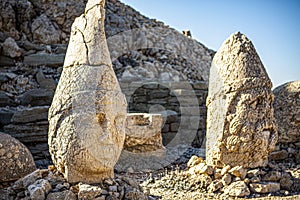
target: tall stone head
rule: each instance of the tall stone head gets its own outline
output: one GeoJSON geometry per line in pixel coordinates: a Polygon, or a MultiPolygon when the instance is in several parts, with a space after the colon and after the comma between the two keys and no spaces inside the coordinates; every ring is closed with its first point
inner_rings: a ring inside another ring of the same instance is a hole
{"type": "Polygon", "coordinates": [[[125,97],[122,93],[117,79],[112,67],[104,30],[104,0],[88,0],[85,11],[80,17],[76,18],[72,26],[70,40],[61,77],[55,93],[53,101],[49,111],[49,135],[48,137],[49,149],[53,161],[58,170],[62,173],[69,182],[83,182],[94,183],[106,178],[113,178],[113,168],[119,158],[123,145],[125,137],[125,123],[127,106],[125,97]]]}
{"type": "Polygon", "coordinates": [[[271,90],[272,84],[262,63],[251,41],[243,34],[238,32],[233,34],[225,41],[217,52],[213,60],[210,72],[209,85],[209,92],[207,100],[208,113],[207,114],[207,149],[206,158],[208,163],[219,166],[229,165],[234,166],[238,165],[249,168],[267,165],[269,153],[274,149],[277,138],[277,129],[273,113],[273,108],[272,106],[274,98],[271,90]]]}

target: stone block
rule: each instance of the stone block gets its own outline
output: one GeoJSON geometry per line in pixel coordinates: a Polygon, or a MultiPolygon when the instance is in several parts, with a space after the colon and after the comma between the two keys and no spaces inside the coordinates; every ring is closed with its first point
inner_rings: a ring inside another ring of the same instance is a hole
{"type": "Polygon", "coordinates": [[[124,145],[124,149],[128,151],[135,152],[149,152],[164,148],[162,142],[161,130],[162,122],[162,116],[159,114],[134,113],[133,113],[128,113],[126,120],[126,135],[124,145]]]}

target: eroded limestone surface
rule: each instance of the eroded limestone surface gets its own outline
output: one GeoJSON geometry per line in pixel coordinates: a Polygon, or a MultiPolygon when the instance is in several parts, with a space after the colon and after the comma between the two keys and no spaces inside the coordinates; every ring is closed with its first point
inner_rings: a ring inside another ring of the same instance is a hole
{"type": "Polygon", "coordinates": [[[266,165],[268,161],[268,155],[273,149],[277,140],[277,129],[274,117],[272,104],[274,98],[271,90],[272,84],[260,59],[251,41],[243,34],[238,32],[231,35],[222,45],[215,56],[210,70],[209,91],[207,102],[208,109],[207,120],[207,141],[206,145],[207,149],[206,158],[208,163],[212,165],[222,166],[227,165],[248,167],[252,168],[266,165]]]}
{"type": "Polygon", "coordinates": [[[7,134],[1,133],[0,131],[0,169],[1,167],[0,174],[0,182],[14,181],[30,173],[36,169],[36,167],[32,156],[29,150],[20,142],[16,139],[7,134]]]}
{"type": "Polygon", "coordinates": [[[300,80],[292,82],[286,83],[274,89],[274,93],[275,97],[274,106],[275,111],[274,112],[278,126],[278,136],[279,134],[278,143],[295,143],[300,142],[300,80]]]}
{"type": "Polygon", "coordinates": [[[113,177],[113,168],[118,159],[122,149],[125,136],[126,100],[120,89],[118,82],[113,70],[106,42],[104,30],[104,0],[89,0],[86,6],[84,14],[77,18],[72,26],[71,36],[61,77],[55,93],[53,101],[49,111],[49,148],[52,159],[58,170],[62,173],[69,182],[86,182],[90,183],[97,182],[105,178],[109,178],[113,177]]]}
{"type": "Polygon", "coordinates": [[[138,153],[139,152],[149,152],[154,151],[160,149],[164,149],[162,142],[161,128],[162,124],[162,118],[161,114],[134,113],[128,113],[126,121],[126,136],[124,144],[124,149],[129,151],[138,153]]]}

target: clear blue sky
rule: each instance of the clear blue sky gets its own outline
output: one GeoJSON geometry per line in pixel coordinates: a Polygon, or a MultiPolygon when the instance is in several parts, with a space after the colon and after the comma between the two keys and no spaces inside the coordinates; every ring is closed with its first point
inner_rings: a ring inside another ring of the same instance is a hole
{"type": "Polygon", "coordinates": [[[225,39],[233,32],[239,31],[247,35],[249,39],[253,42],[267,71],[275,87],[286,82],[300,79],[300,0],[150,0],[121,0],[121,1],[137,10],[144,15],[150,18],[154,18],[180,31],[186,29],[191,30],[193,37],[210,49],[217,50],[225,39]]]}

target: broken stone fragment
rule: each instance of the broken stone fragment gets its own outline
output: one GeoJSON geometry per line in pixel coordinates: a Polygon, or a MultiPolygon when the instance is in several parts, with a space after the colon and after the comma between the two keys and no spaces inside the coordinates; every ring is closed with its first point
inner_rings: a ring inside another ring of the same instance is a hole
{"type": "Polygon", "coordinates": [[[225,186],[230,184],[232,180],[232,176],[229,174],[225,174],[222,178],[222,184],[225,186]]]}
{"type": "Polygon", "coordinates": [[[250,195],[250,191],[248,187],[245,183],[244,181],[237,181],[232,183],[226,188],[224,192],[227,194],[231,196],[238,197],[244,197],[250,195]]]}
{"type": "Polygon", "coordinates": [[[162,118],[161,114],[136,113],[128,113],[126,120],[126,135],[124,145],[124,150],[136,153],[145,152],[150,152],[155,151],[160,149],[164,149],[162,141],[161,129],[162,123],[162,118]]]}
{"type": "Polygon", "coordinates": [[[104,0],[88,0],[85,11],[80,17],[76,18],[72,26],[70,41],[67,51],[62,74],[54,96],[52,104],[49,110],[49,133],[48,137],[49,149],[53,161],[58,171],[62,173],[67,180],[72,183],[76,182],[95,183],[107,178],[111,178],[114,176],[113,169],[120,155],[123,145],[125,137],[125,124],[127,103],[125,97],[122,93],[117,79],[113,70],[107,46],[104,28],[104,0]]]}
{"type": "Polygon", "coordinates": [[[204,160],[202,158],[195,155],[193,155],[190,159],[187,164],[188,167],[190,168],[200,163],[200,162],[204,162],[204,160]]]}
{"type": "Polygon", "coordinates": [[[242,180],[245,179],[247,172],[248,171],[241,166],[237,166],[233,167],[233,168],[229,170],[229,173],[235,176],[236,177],[240,177],[242,180]]]}
{"type": "Polygon", "coordinates": [[[218,190],[223,187],[223,185],[221,181],[219,180],[215,180],[208,186],[207,190],[212,193],[217,191],[218,190]]]}
{"type": "Polygon", "coordinates": [[[259,183],[252,183],[248,186],[250,186],[250,190],[253,192],[258,193],[269,193],[276,192],[280,190],[280,183],[272,182],[263,182],[259,183]]]}
{"type": "Polygon", "coordinates": [[[20,57],[22,53],[21,50],[21,49],[17,44],[13,38],[9,37],[4,41],[3,45],[2,43],[3,55],[8,56],[12,58],[20,57]]]}
{"type": "Polygon", "coordinates": [[[206,148],[207,146],[206,158],[208,164],[223,167],[226,165],[237,166],[241,166],[245,168],[253,168],[267,165],[269,153],[273,150],[277,141],[277,129],[273,112],[273,95],[271,90],[272,84],[260,59],[251,41],[244,35],[238,32],[231,35],[222,45],[214,57],[210,70],[209,91],[207,102],[208,111],[207,118],[207,133],[206,148]]]}
{"type": "Polygon", "coordinates": [[[78,198],[81,199],[95,199],[96,197],[101,195],[102,191],[102,189],[98,186],[94,186],[86,184],[79,184],[79,189],[78,198]]]}

